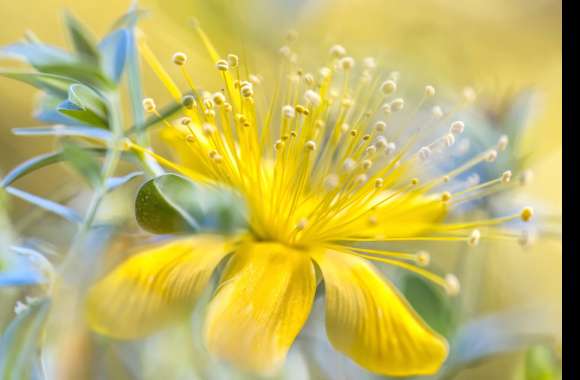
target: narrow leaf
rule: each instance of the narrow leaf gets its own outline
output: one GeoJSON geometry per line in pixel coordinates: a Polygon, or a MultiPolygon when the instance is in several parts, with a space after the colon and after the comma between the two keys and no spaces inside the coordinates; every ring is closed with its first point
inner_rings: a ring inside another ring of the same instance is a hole
{"type": "Polygon", "coordinates": [[[93,36],[82,23],[77,20],[70,12],[65,12],[65,21],[71,40],[76,52],[82,59],[86,59],[97,64],[99,60],[99,53],[96,47],[95,40],[93,36]]]}
{"type": "Polygon", "coordinates": [[[26,161],[22,163],[13,169],[4,177],[0,183],[0,187],[5,187],[11,185],[15,181],[23,176],[46,166],[53,164],[62,160],[63,156],[62,152],[58,151],[59,152],[53,152],[37,156],[26,161]]]}
{"type": "Polygon", "coordinates": [[[111,140],[111,133],[103,129],[97,128],[74,126],[54,125],[56,126],[44,127],[22,128],[15,128],[11,130],[15,135],[26,136],[54,136],[58,137],[65,136],[70,136],[83,137],[106,141],[111,140]]]}
{"type": "Polygon", "coordinates": [[[145,174],[142,172],[132,172],[124,176],[116,177],[111,177],[107,179],[106,186],[107,191],[112,191],[119,187],[120,187],[127,183],[133,179],[143,175],[145,174]]]}
{"type": "Polygon", "coordinates": [[[18,380],[31,378],[33,368],[37,366],[39,360],[37,352],[42,330],[50,308],[50,301],[46,299],[32,301],[25,309],[21,311],[9,325],[0,339],[0,377],[4,380],[18,380]]]}
{"type": "Polygon", "coordinates": [[[124,70],[127,57],[127,52],[129,40],[128,30],[120,29],[110,34],[100,43],[98,48],[102,55],[102,69],[110,79],[117,83],[119,82],[124,70]]]}
{"type": "Polygon", "coordinates": [[[73,223],[80,223],[82,220],[79,214],[73,210],[69,208],[57,203],[12,187],[5,187],[6,192],[16,197],[62,217],[67,220],[73,223]]]}

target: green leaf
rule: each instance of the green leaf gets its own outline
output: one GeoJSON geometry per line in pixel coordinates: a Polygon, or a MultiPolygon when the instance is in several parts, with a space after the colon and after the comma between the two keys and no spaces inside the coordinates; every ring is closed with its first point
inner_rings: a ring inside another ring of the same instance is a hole
{"type": "Polygon", "coordinates": [[[95,154],[73,143],[68,142],[63,144],[63,153],[64,157],[80,176],[83,177],[92,188],[98,187],[101,183],[101,171],[100,166],[96,159],[95,154]]]}
{"type": "Polygon", "coordinates": [[[538,345],[531,347],[527,350],[525,360],[525,380],[554,380],[561,379],[561,367],[555,357],[554,352],[544,345],[538,345]]]}
{"type": "Polygon", "coordinates": [[[106,188],[108,192],[115,190],[117,188],[122,186],[127,183],[133,179],[143,175],[145,174],[142,172],[131,172],[124,176],[116,177],[111,177],[107,179],[106,184],[106,188]]]}
{"type": "Polygon", "coordinates": [[[103,128],[107,128],[108,124],[108,116],[107,107],[100,95],[90,88],[81,84],[74,84],[69,88],[68,95],[68,99],[58,105],[57,111],[84,124],[90,125],[103,128]]]}
{"type": "Polygon", "coordinates": [[[19,380],[32,378],[32,371],[38,364],[39,359],[38,354],[38,348],[41,337],[42,331],[50,309],[50,301],[46,299],[31,301],[10,323],[0,339],[0,378],[4,380],[19,380]]]}
{"type": "Polygon", "coordinates": [[[99,45],[99,50],[102,56],[102,64],[101,66],[103,71],[110,79],[118,84],[124,71],[127,58],[127,53],[129,41],[129,32],[125,29],[121,29],[107,35],[99,45]]]}
{"type": "Polygon", "coordinates": [[[15,128],[11,130],[15,135],[24,136],[51,136],[60,137],[67,136],[82,137],[100,140],[103,141],[110,141],[112,134],[104,129],[98,128],[75,126],[55,125],[57,126],[45,127],[21,128],[15,128]]]}
{"type": "Polygon", "coordinates": [[[26,161],[22,163],[13,169],[4,177],[0,183],[0,187],[5,187],[11,185],[15,181],[20,178],[32,172],[44,167],[58,162],[62,160],[63,156],[62,152],[58,151],[59,152],[53,152],[37,156],[26,161]]]}
{"type": "Polygon", "coordinates": [[[444,336],[449,337],[454,330],[455,319],[453,306],[450,297],[446,296],[441,290],[431,283],[421,277],[411,274],[404,276],[402,287],[403,293],[412,306],[427,323],[436,331],[444,336]]]}
{"type": "MultiPolygon", "coordinates": [[[[195,193],[195,186],[188,180],[181,176],[173,174],[166,174],[147,181],[141,187],[138,192],[135,203],[136,220],[142,228],[150,232],[157,234],[192,232],[199,230],[200,226],[194,217],[190,213],[192,207],[198,207],[193,196],[195,193]]],[[[202,212],[198,209],[198,213],[202,212]]]]}
{"type": "Polygon", "coordinates": [[[74,84],[70,86],[68,94],[68,99],[73,103],[82,108],[90,111],[106,122],[108,115],[107,106],[101,96],[96,92],[87,86],[80,84],[74,84]]]}
{"type": "Polygon", "coordinates": [[[62,217],[67,220],[73,223],[81,223],[82,219],[79,214],[75,211],[69,208],[49,200],[26,192],[12,187],[6,187],[5,190],[8,193],[16,197],[62,217]]]}
{"type": "MultiPolygon", "coordinates": [[[[42,168],[65,160],[65,155],[61,150],[37,156],[22,163],[10,171],[0,182],[0,188],[8,186],[18,179],[24,176],[42,168]]],[[[138,165],[139,163],[133,153],[127,152],[123,152],[121,159],[132,162],[134,164],[138,165]]],[[[108,152],[105,148],[91,148],[87,149],[83,149],[95,155],[102,156],[108,152]]],[[[131,173],[136,176],[136,173],[131,173]]]]}
{"type": "Polygon", "coordinates": [[[24,82],[50,94],[62,98],[66,98],[68,94],[68,90],[71,85],[77,83],[75,80],[57,75],[43,73],[19,71],[12,71],[0,70],[0,75],[9,78],[24,82]]]}
{"type": "Polygon", "coordinates": [[[92,34],[69,12],[65,12],[65,23],[75,50],[80,57],[96,64],[98,64],[100,56],[96,46],[95,40],[92,34]]]}
{"type": "Polygon", "coordinates": [[[79,107],[73,103],[67,100],[58,105],[57,111],[66,116],[77,121],[80,124],[84,124],[88,125],[102,128],[106,128],[106,124],[99,118],[91,112],[79,107]]]}
{"type": "Polygon", "coordinates": [[[189,179],[175,174],[164,174],[146,182],[139,190],[136,201],[136,218],[141,227],[150,232],[158,234],[177,233],[190,233],[202,230],[223,233],[230,233],[246,227],[245,209],[243,201],[231,191],[223,188],[195,186],[189,179]]]}

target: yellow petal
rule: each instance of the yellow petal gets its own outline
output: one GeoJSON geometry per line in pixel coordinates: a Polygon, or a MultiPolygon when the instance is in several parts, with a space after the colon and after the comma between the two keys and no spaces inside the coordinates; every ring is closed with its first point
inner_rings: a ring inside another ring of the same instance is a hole
{"type": "Polygon", "coordinates": [[[326,293],[326,326],[328,337],[335,348],[349,356],[360,365],[376,373],[393,376],[405,376],[433,374],[438,370],[447,356],[448,348],[446,341],[431,330],[411,308],[390,283],[382,279],[371,264],[360,258],[349,254],[332,251],[326,251],[315,256],[324,277],[326,293]]]}
{"type": "Polygon", "coordinates": [[[206,342],[210,352],[244,369],[264,374],[275,372],[282,365],[290,347],[306,320],[311,308],[316,288],[315,271],[308,252],[294,250],[276,243],[247,243],[231,258],[215,298],[210,303],[205,329],[206,342]]]}
{"type": "Polygon", "coordinates": [[[224,256],[231,252],[233,244],[218,236],[206,235],[199,235],[155,247],[131,257],[92,287],[88,292],[86,310],[89,326],[99,333],[120,339],[132,339],[147,335],[190,310],[197,297],[206,285],[215,267],[224,256]]]}

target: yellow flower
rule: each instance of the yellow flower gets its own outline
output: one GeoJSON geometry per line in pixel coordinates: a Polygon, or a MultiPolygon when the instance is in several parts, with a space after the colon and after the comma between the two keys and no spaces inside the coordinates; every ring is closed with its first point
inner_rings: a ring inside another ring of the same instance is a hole
{"type": "MultiPolygon", "coordinates": [[[[301,71],[291,46],[280,49],[284,79],[267,99],[260,94],[261,78],[248,73],[238,56],[220,57],[201,29],[197,29],[224,82],[223,92],[199,92],[186,68],[187,57],[180,52],[172,59],[183,73],[193,96],[184,96],[143,41],[139,44],[143,57],[177,101],[184,103],[184,117],[175,122],[165,121],[164,137],[179,157],[180,165],[129,141],[128,148],[155,158],[162,164],[201,183],[232,188],[244,198],[248,209],[248,231],[232,236],[200,234],[165,243],[131,257],[94,286],[88,294],[88,321],[97,332],[120,339],[138,338],[153,332],[190,310],[220,261],[228,261],[217,289],[209,304],[203,333],[208,351],[242,368],[265,374],[278,370],[309,315],[319,281],[324,283],[326,306],[326,330],[332,345],[362,366],[376,373],[398,376],[436,373],[448,354],[448,344],[419,317],[391,283],[377,272],[370,261],[382,262],[421,274],[453,294],[459,290],[459,283],[453,275],[441,277],[421,267],[429,264],[428,253],[397,252],[368,246],[375,242],[436,240],[461,241],[475,246],[482,235],[477,228],[488,227],[483,237],[494,238],[493,226],[518,217],[531,218],[531,211],[496,219],[463,223],[441,223],[450,206],[479,194],[502,189],[505,184],[501,179],[455,191],[445,190],[452,179],[481,162],[494,160],[498,152],[489,150],[444,175],[430,175],[429,162],[446,154],[464,128],[462,121],[451,122],[452,113],[435,107],[416,129],[404,115],[405,101],[397,95],[398,73],[384,77],[372,59],[365,59],[358,68],[342,46],[332,46],[329,62],[315,73],[301,71]],[[446,132],[428,143],[441,128],[446,132]]],[[[426,86],[421,108],[433,107],[434,87],[426,86]]],[[[154,100],[144,99],[145,110],[158,113],[154,100]]],[[[474,94],[466,90],[465,98],[470,101],[474,94]]]]}

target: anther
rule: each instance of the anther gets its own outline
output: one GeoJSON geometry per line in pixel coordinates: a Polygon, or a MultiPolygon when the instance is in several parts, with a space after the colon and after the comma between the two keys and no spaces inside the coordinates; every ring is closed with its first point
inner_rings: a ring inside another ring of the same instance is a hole
{"type": "Polygon", "coordinates": [[[182,117],[180,120],[180,124],[185,125],[183,126],[187,126],[191,125],[192,121],[191,118],[187,117],[182,117]]]}
{"type": "Polygon", "coordinates": [[[505,184],[509,183],[512,177],[512,172],[509,170],[505,171],[504,171],[501,176],[501,182],[505,184]]]}
{"type": "Polygon", "coordinates": [[[214,133],[215,129],[212,124],[205,123],[202,128],[202,132],[203,131],[205,135],[209,136],[214,133]]]}
{"type": "Polygon", "coordinates": [[[365,170],[369,170],[372,166],[372,160],[368,159],[364,160],[363,160],[361,164],[363,169],[365,170]]]}
{"type": "Polygon", "coordinates": [[[308,224],[308,220],[304,218],[302,219],[300,219],[296,225],[296,230],[300,231],[304,230],[307,226],[308,224]]]}
{"type": "Polygon", "coordinates": [[[478,229],[474,229],[471,233],[467,241],[468,245],[472,247],[477,246],[480,240],[481,236],[481,234],[479,230],[478,229]]]}
{"type": "Polygon", "coordinates": [[[221,59],[216,62],[216,68],[220,71],[227,71],[229,68],[228,62],[225,60],[221,59]]]}
{"type": "Polygon", "coordinates": [[[424,161],[428,160],[432,153],[430,148],[426,146],[424,146],[420,148],[418,154],[420,159],[424,161]]]}
{"type": "Polygon", "coordinates": [[[215,92],[213,96],[213,104],[214,102],[217,106],[221,106],[225,103],[226,99],[223,93],[219,92],[215,92]]]}
{"type": "Polygon", "coordinates": [[[321,101],[321,98],[319,94],[312,90],[307,90],[304,95],[305,100],[309,103],[316,107],[320,105],[321,101]]]}
{"type": "Polygon", "coordinates": [[[431,85],[426,85],[425,88],[424,92],[425,96],[429,97],[433,97],[435,94],[436,93],[435,88],[431,85]]]}
{"type": "Polygon", "coordinates": [[[445,277],[445,289],[448,295],[452,296],[456,296],[460,291],[460,285],[459,281],[455,275],[451,274],[447,274],[445,277]]]}
{"type": "Polygon", "coordinates": [[[526,207],[521,211],[520,216],[522,220],[522,221],[527,222],[531,220],[533,216],[534,213],[532,208],[530,207],[526,207]]]}
{"type": "Polygon", "coordinates": [[[275,142],[274,147],[275,150],[278,151],[282,150],[284,146],[284,142],[280,139],[275,142]]]}
{"type": "Polygon", "coordinates": [[[474,102],[476,98],[476,94],[475,90],[471,87],[465,87],[463,90],[463,98],[466,102],[470,103],[474,102]]]}
{"type": "Polygon", "coordinates": [[[498,153],[497,152],[497,151],[493,149],[489,151],[486,156],[486,161],[490,162],[494,162],[497,158],[498,153]]]}
{"type": "Polygon", "coordinates": [[[342,57],[339,63],[341,68],[346,71],[347,70],[349,70],[353,68],[355,63],[353,58],[351,57],[342,57]]]}
{"type": "Polygon", "coordinates": [[[503,151],[507,148],[509,143],[509,139],[507,135],[502,135],[498,140],[497,146],[497,150],[501,152],[502,151],[503,151]]]}
{"type": "Polygon", "coordinates": [[[430,254],[426,251],[422,250],[416,253],[415,258],[415,262],[419,265],[423,267],[427,266],[430,264],[431,258],[430,254]]]}
{"type": "Polygon", "coordinates": [[[384,95],[389,95],[393,93],[397,90],[397,84],[392,80],[388,80],[384,82],[383,82],[381,86],[381,91],[382,91],[384,95]]]}
{"type": "Polygon", "coordinates": [[[386,147],[385,150],[385,154],[388,155],[389,155],[395,152],[396,148],[396,144],[393,142],[389,142],[386,147]]]}
{"type": "Polygon", "coordinates": [[[330,49],[330,55],[334,58],[340,58],[346,55],[346,49],[341,45],[335,44],[337,45],[333,45],[330,49]]]}
{"type": "Polygon", "coordinates": [[[377,121],[374,126],[375,131],[379,132],[379,133],[384,131],[386,128],[386,123],[383,121],[377,121]]]}
{"type": "Polygon", "coordinates": [[[187,61],[187,55],[181,52],[176,52],[173,56],[173,63],[179,66],[183,66],[187,61]]]}
{"type": "Polygon", "coordinates": [[[195,137],[191,134],[188,134],[186,137],[186,141],[191,143],[195,141],[195,137]]]}
{"type": "Polygon", "coordinates": [[[228,54],[227,57],[227,61],[230,67],[234,68],[238,66],[239,62],[239,59],[237,55],[233,54],[228,54]]]}
{"type": "Polygon", "coordinates": [[[400,98],[396,98],[398,99],[393,100],[390,105],[391,111],[396,112],[401,111],[404,107],[404,99],[400,98]]]}
{"type": "Polygon", "coordinates": [[[444,139],[445,139],[445,143],[447,147],[448,147],[452,146],[455,142],[455,136],[451,133],[450,133],[446,135],[444,139]]]}
{"type": "Polygon", "coordinates": [[[310,140],[305,143],[305,147],[308,151],[312,151],[316,150],[316,143],[314,141],[310,140]]]}
{"type": "Polygon", "coordinates": [[[188,109],[192,109],[195,107],[196,101],[195,103],[195,98],[191,95],[186,95],[182,98],[182,102],[181,100],[183,106],[188,109]]]}
{"type": "Polygon", "coordinates": [[[367,182],[368,178],[369,177],[365,174],[358,174],[355,179],[355,183],[356,185],[360,185],[366,182],[367,182]]]}
{"type": "Polygon", "coordinates": [[[353,159],[349,158],[348,158],[344,161],[343,165],[343,169],[347,172],[350,172],[355,169],[356,165],[356,163],[353,159]]]}
{"type": "Polygon", "coordinates": [[[376,68],[376,62],[374,58],[372,57],[365,57],[363,60],[363,67],[365,67],[367,69],[371,70],[375,68],[376,68]]]}
{"type": "Polygon", "coordinates": [[[434,106],[431,111],[432,114],[435,118],[439,119],[443,117],[444,115],[442,108],[439,106],[434,106]]]}
{"type": "Polygon", "coordinates": [[[383,187],[384,185],[384,180],[381,178],[377,178],[375,181],[375,188],[377,188],[378,189],[383,187]]]}
{"type": "Polygon", "coordinates": [[[387,115],[391,113],[391,105],[389,104],[384,104],[382,107],[382,111],[387,115]]]}
{"type": "Polygon", "coordinates": [[[282,113],[284,117],[290,119],[295,117],[295,108],[290,105],[286,105],[282,107],[282,113]]]}
{"type": "Polygon", "coordinates": [[[326,190],[332,190],[339,186],[339,177],[335,174],[330,174],[325,178],[324,182],[324,186],[326,190]]]}
{"type": "Polygon", "coordinates": [[[448,202],[451,198],[451,193],[447,191],[446,191],[441,194],[441,200],[444,202],[448,202]]]}
{"type": "Polygon", "coordinates": [[[241,95],[247,98],[252,96],[253,94],[253,87],[251,83],[247,82],[241,86],[241,95]]]}
{"type": "Polygon", "coordinates": [[[377,150],[377,149],[374,145],[370,145],[372,146],[367,147],[365,151],[367,156],[371,156],[375,154],[377,150]]]}
{"type": "Polygon", "coordinates": [[[449,131],[451,133],[455,135],[458,135],[463,133],[465,128],[465,126],[463,122],[461,121],[454,121],[451,125],[449,131]]]}
{"type": "Polygon", "coordinates": [[[143,98],[142,104],[145,111],[149,113],[152,113],[156,111],[156,105],[153,99],[151,98],[145,98],[144,100],[143,98]]]}

